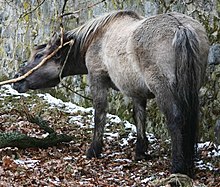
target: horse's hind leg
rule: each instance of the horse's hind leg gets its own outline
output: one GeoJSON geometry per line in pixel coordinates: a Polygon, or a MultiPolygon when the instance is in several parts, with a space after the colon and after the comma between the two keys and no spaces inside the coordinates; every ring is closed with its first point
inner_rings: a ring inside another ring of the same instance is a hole
{"type": "Polygon", "coordinates": [[[96,158],[100,157],[101,151],[102,153],[103,141],[104,127],[106,122],[106,118],[107,100],[107,85],[104,78],[96,76],[94,76],[94,77],[90,75],[90,87],[93,98],[93,105],[95,112],[94,121],[95,125],[94,130],[93,139],[89,149],[88,148],[87,154],[87,158],[91,158],[96,157],[96,158]]]}
{"type": "Polygon", "coordinates": [[[148,146],[148,141],[146,137],[145,127],[146,117],[146,99],[134,98],[133,99],[133,117],[136,125],[137,131],[137,141],[135,151],[135,160],[137,160],[146,159],[147,157],[146,153],[148,146]]]}
{"type": "MultiPolygon", "coordinates": [[[[187,117],[181,110],[179,106],[179,101],[175,99],[175,98],[172,93],[167,92],[167,88],[166,90],[163,90],[162,94],[158,96],[156,96],[157,102],[160,108],[166,117],[168,129],[171,137],[172,155],[172,167],[171,172],[173,173],[177,173],[188,174],[186,175],[192,176],[193,162],[193,158],[194,154],[193,149],[194,145],[194,141],[192,139],[195,137],[190,137],[196,132],[191,132],[189,131],[194,131],[189,126],[185,118],[187,117]]],[[[195,115],[196,117],[196,114],[189,114],[191,115],[195,115]]]]}

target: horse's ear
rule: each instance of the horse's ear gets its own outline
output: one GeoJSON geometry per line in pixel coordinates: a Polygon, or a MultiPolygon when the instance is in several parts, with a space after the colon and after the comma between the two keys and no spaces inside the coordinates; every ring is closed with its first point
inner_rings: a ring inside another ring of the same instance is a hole
{"type": "Polygon", "coordinates": [[[40,50],[46,47],[47,44],[44,44],[40,45],[34,46],[33,50],[40,50]]]}
{"type": "Polygon", "coordinates": [[[60,36],[56,33],[58,32],[55,32],[50,40],[47,45],[48,49],[49,48],[54,45],[57,41],[59,37],[60,36]]]}

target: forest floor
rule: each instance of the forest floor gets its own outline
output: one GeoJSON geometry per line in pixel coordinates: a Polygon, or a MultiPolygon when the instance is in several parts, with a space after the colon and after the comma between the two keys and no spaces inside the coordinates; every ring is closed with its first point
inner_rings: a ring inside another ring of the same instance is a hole
{"type": "MultiPolygon", "coordinates": [[[[0,89],[0,133],[18,131],[29,136],[42,138],[48,135],[35,124],[31,123],[19,112],[26,108],[33,114],[39,114],[43,119],[48,121],[52,128],[58,133],[68,134],[73,136],[74,140],[68,143],[64,143],[46,149],[32,148],[21,149],[8,147],[0,149],[0,187],[37,186],[66,186],[71,187],[86,186],[90,187],[97,186],[109,187],[122,186],[169,186],[168,184],[160,185],[156,185],[155,181],[170,177],[170,161],[171,157],[170,140],[164,140],[157,138],[152,134],[148,134],[150,144],[148,153],[152,158],[146,161],[134,161],[135,131],[135,127],[131,123],[122,120],[117,116],[108,114],[107,123],[105,133],[105,145],[101,159],[86,159],[85,154],[91,141],[93,125],[93,109],[80,107],[71,103],[62,101],[53,97],[48,94],[19,94],[9,86],[5,86],[0,89]]],[[[198,158],[196,162],[196,175],[192,182],[194,186],[202,186],[215,187],[220,186],[220,147],[211,142],[199,143],[198,150],[198,158]]]]}

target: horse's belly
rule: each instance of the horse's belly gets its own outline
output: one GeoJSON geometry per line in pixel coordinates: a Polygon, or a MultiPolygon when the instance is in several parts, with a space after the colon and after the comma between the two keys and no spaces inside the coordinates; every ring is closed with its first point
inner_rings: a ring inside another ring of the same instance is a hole
{"type": "Polygon", "coordinates": [[[135,56],[131,53],[126,52],[122,53],[117,52],[113,53],[113,49],[111,55],[107,54],[109,55],[104,62],[103,62],[105,66],[111,80],[120,91],[121,92],[125,95],[131,97],[142,97],[146,98],[150,95],[152,95],[149,90],[145,82],[144,77],[137,63],[137,61],[136,56],[135,56]]]}
{"type": "Polygon", "coordinates": [[[120,92],[127,96],[132,97],[141,97],[146,98],[151,96],[152,98],[152,94],[151,93],[144,82],[141,78],[137,76],[137,73],[129,73],[125,71],[119,71],[109,75],[112,81],[116,86],[119,90],[120,92]]]}

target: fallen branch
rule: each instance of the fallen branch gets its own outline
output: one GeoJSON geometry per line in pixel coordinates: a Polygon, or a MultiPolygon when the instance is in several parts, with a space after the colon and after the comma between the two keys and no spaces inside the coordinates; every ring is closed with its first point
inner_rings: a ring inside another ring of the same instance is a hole
{"type": "Polygon", "coordinates": [[[44,58],[42,60],[38,65],[33,68],[23,75],[17,78],[12,79],[0,82],[0,86],[7,84],[14,83],[22,80],[29,76],[31,74],[38,69],[48,60],[52,57],[63,47],[70,44],[73,44],[74,40],[71,40],[67,42],[62,45],[58,46],[54,51],[44,58]]]}
{"type": "Polygon", "coordinates": [[[37,147],[42,148],[46,148],[54,146],[62,142],[69,142],[73,140],[73,138],[74,137],[63,134],[59,134],[55,133],[50,134],[45,138],[39,139],[41,138],[30,137],[26,135],[19,132],[11,132],[7,133],[0,133],[0,148],[11,147],[24,148],[37,147]]]}
{"type": "Polygon", "coordinates": [[[18,132],[8,132],[0,133],[0,148],[10,147],[25,148],[36,147],[43,148],[47,148],[53,146],[55,146],[60,143],[65,142],[69,142],[75,139],[73,138],[75,137],[64,134],[57,134],[54,129],[50,127],[48,122],[42,119],[38,116],[35,116],[29,112],[25,105],[24,106],[24,110],[20,111],[17,110],[13,112],[15,112],[19,113],[21,115],[26,117],[28,121],[37,125],[46,132],[50,134],[46,137],[44,138],[39,138],[27,136],[28,135],[18,132]]]}
{"type": "Polygon", "coordinates": [[[50,127],[49,126],[48,122],[44,120],[38,116],[29,115],[27,118],[28,121],[32,123],[36,124],[42,129],[46,132],[50,134],[55,133],[54,129],[53,129],[50,127]]]}

